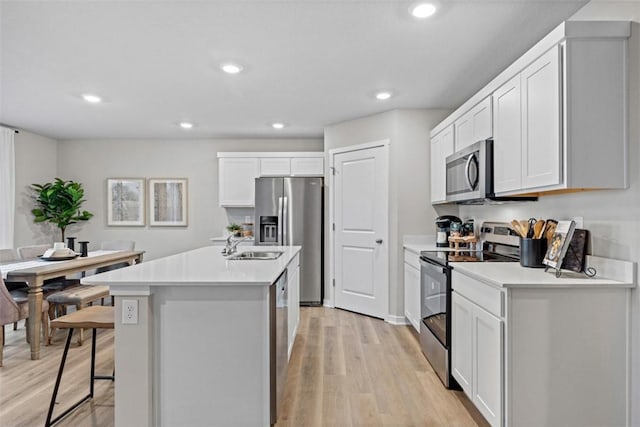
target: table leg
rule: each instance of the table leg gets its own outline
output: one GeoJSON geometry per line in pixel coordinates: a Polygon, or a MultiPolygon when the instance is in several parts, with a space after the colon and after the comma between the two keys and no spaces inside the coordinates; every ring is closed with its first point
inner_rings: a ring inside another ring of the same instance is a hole
{"type": "Polygon", "coordinates": [[[29,323],[27,332],[29,336],[31,349],[31,360],[40,360],[40,341],[41,333],[42,311],[42,304],[43,294],[41,284],[37,284],[35,287],[30,285],[28,293],[29,307],[29,323]]]}

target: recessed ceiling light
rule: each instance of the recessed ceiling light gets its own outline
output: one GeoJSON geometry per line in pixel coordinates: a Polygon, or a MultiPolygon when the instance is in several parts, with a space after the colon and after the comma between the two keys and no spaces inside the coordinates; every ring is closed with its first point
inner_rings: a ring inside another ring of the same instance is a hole
{"type": "Polygon", "coordinates": [[[240,73],[243,69],[244,68],[240,65],[235,63],[227,62],[229,63],[223,63],[220,67],[223,71],[229,74],[235,74],[240,73]]]}
{"type": "Polygon", "coordinates": [[[376,99],[381,100],[386,100],[392,97],[392,93],[387,91],[382,91],[375,94],[376,99]]]}
{"type": "Polygon", "coordinates": [[[421,19],[426,18],[431,16],[435,13],[437,9],[435,5],[431,3],[415,3],[409,9],[411,14],[415,17],[421,19]]]}
{"type": "Polygon", "coordinates": [[[271,126],[275,129],[283,129],[285,126],[285,124],[280,122],[275,122],[274,124],[273,122],[271,126]]]}
{"type": "Polygon", "coordinates": [[[82,97],[86,102],[93,103],[100,103],[102,100],[102,98],[96,95],[92,94],[83,94],[82,97]]]}
{"type": "Polygon", "coordinates": [[[193,123],[187,122],[182,122],[178,125],[182,128],[185,129],[190,129],[194,127],[193,123]]]}

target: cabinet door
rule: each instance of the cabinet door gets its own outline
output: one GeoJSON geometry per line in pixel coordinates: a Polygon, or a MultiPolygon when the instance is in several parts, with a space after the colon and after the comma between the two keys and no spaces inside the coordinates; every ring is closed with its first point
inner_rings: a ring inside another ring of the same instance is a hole
{"type": "Polygon", "coordinates": [[[474,358],[473,375],[473,402],[489,423],[493,426],[502,426],[502,416],[503,350],[503,322],[499,319],[478,306],[474,306],[473,317],[474,358]]]}
{"type": "Polygon", "coordinates": [[[289,176],[291,172],[290,158],[260,158],[260,176],[289,176]]]}
{"type": "Polygon", "coordinates": [[[290,357],[294,342],[299,321],[299,312],[300,308],[299,297],[299,283],[300,279],[299,270],[299,259],[297,256],[288,268],[288,346],[288,357],[290,357]]]}
{"type": "Polygon", "coordinates": [[[446,202],[446,157],[454,152],[454,126],[452,124],[433,138],[431,142],[431,203],[446,202]]]}
{"type": "Polygon", "coordinates": [[[298,158],[291,158],[291,176],[324,176],[324,157],[302,157],[298,158]]]}
{"type": "Polygon", "coordinates": [[[521,74],[522,94],[522,188],[533,188],[560,184],[562,175],[561,155],[562,149],[561,124],[561,92],[560,47],[556,46],[525,69],[521,74]]]}
{"type": "Polygon", "coordinates": [[[493,97],[494,168],[494,192],[498,193],[521,189],[522,166],[521,161],[521,142],[522,138],[521,117],[521,90],[520,73],[494,92],[493,97]]]}
{"type": "Polygon", "coordinates": [[[404,299],[405,315],[419,334],[420,328],[419,322],[420,304],[420,270],[405,262],[404,265],[404,299]]]}
{"type": "Polygon", "coordinates": [[[473,378],[472,374],[473,364],[473,324],[472,320],[473,310],[473,304],[469,301],[455,292],[452,292],[452,348],[451,367],[453,376],[458,382],[468,396],[472,401],[473,392],[472,388],[473,384],[473,378]]]}
{"type": "Polygon", "coordinates": [[[241,206],[254,206],[255,179],[258,175],[259,169],[258,158],[219,158],[219,205],[232,207],[241,206]]]}
{"type": "Polygon", "coordinates": [[[492,116],[491,95],[476,105],[461,117],[454,122],[455,132],[455,152],[478,141],[487,139],[492,137],[492,116]]]}

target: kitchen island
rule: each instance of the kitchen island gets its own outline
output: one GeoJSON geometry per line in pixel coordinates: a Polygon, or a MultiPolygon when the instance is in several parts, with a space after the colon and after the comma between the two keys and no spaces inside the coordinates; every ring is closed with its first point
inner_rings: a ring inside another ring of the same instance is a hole
{"type": "Polygon", "coordinates": [[[282,255],[273,260],[231,260],[221,254],[219,247],[209,246],[126,268],[84,278],[82,283],[110,286],[111,294],[115,296],[115,364],[117,368],[115,387],[115,426],[142,426],[269,425],[273,420],[275,383],[274,372],[275,334],[285,335],[284,357],[284,367],[286,373],[287,347],[290,351],[298,319],[296,297],[298,289],[299,246],[279,247],[242,247],[239,251],[282,251],[282,255]],[[279,289],[284,278],[288,282],[291,305],[286,309],[286,298],[278,297],[280,302],[276,309],[276,281],[279,289]],[[274,311],[282,312],[285,303],[284,325],[276,319],[274,311]]]}

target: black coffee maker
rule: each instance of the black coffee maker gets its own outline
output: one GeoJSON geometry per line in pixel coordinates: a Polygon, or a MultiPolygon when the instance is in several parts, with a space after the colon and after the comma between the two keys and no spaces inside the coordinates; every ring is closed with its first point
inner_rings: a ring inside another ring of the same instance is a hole
{"type": "Polygon", "coordinates": [[[461,224],[462,220],[458,217],[451,215],[446,215],[438,217],[435,221],[436,229],[436,247],[448,247],[449,245],[448,238],[450,234],[450,229],[452,221],[461,224]]]}

